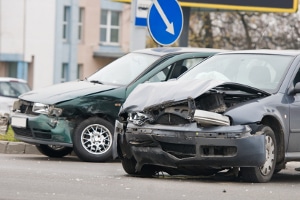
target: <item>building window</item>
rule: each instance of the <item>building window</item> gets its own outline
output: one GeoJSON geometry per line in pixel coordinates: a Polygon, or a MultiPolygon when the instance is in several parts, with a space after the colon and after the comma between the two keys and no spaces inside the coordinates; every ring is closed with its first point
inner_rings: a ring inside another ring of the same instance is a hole
{"type": "Polygon", "coordinates": [[[12,77],[16,78],[18,77],[17,75],[18,73],[17,62],[8,62],[7,65],[8,71],[7,69],[8,73],[8,77],[12,77]]]}
{"type": "Polygon", "coordinates": [[[83,30],[84,26],[83,28],[84,13],[84,8],[79,8],[79,12],[78,25],[78,40],[82,42],[83,38],[83,30]]]}
{"type": "Polygon", "coordinates": [[[70,30],[69,26],[70,22],[69,24],[70,18],[70,7],[68,6],[64,6],[63,19],[63,39],[64,41],[68,41],[69,35],[69,31],[70,33],[69,28],[70,30]]]}
{"type": "Polygon", "coordinates": [[[120,22],[120,12],[107,10],[101,10],[100,29],[100,42],[101,44],[118,45],[119,43],[120,22]]]}
{"type": "Polygon", "coordinates": [[[63,63],[62,65],[61,78],[61,82],[67,82],[68,81],[69,67],[68,63],[63,63]]]}
{"type": "Polygon", "coordinates": [[[83,80],[83,64],[78,64],[77,67],[77,79],[82,80],[83,80]]]}

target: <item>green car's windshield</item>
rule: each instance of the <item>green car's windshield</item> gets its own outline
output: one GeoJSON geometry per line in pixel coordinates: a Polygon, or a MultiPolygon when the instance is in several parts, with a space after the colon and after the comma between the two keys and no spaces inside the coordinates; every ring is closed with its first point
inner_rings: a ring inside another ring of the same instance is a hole
{"type": "Polygon", "coordinates": [[[122,85],[126,85],[133,81],[136,77],[159,58],[159,56],[152,55],[139,53],[130,53],[112,62],[95,73],[89,77],[88,76],[87,80],[95,83],[104,84],[122,85]]]}
{"type": "Polygon", "coordinates": [[[273,93],[277,91],[290,63],[294,58],[293,56],[279,55],[255,54],[221,54],[212,57],[201,63],[197,65],[179,78],[179,80],[200,79],[215,79],[238,83],[243,84],[263,90],[268,92],[273,93]]]}

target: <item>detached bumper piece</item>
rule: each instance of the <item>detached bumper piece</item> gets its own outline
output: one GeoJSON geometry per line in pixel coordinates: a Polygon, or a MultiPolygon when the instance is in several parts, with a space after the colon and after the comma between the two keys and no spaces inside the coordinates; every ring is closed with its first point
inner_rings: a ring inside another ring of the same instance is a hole
{"type": "Polygon", "coordinates": [[[203,126],[217,125],[224,126],[228,126],[230,125],[230,121],[228,117],[217,113],[205,111],[203,110],[195,110],[194,119],[197,123],[202,125],[203,126]]]}

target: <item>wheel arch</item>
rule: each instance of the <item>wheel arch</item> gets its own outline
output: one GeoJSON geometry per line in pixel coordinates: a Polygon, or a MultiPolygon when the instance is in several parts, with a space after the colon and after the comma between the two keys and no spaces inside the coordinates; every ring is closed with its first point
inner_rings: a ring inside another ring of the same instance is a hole
{"type": "Polygon", "coordinates": [[[91,116],[92,117],[98,117],[103,119],[109,122],[114,126],[115,122],[115,118],[112,116],[102,113],[97,113],[91,116]]]}
{"type": "Polygon", "coordinates": [[[283,128],[280,122],[273,116],[264,116],[262,120],[261,119],[261,124],[268,126],[272,129],[275,135],[277,147],[277,164],[283,164],[284,160],[285,152],[285,148],[284,133],[283,128]]]}
{"type": "Polygon", "coordinates": [[[74,119],[76,126],[74,128],[75,130],[77,126],[83,121],[89,118],[96,117],[101,118],[109,122],[114,126],[115,122],[115,118],[112,116],[102,113],[95,113],[91,114],[83,114],[79,115],[74,119]]]}

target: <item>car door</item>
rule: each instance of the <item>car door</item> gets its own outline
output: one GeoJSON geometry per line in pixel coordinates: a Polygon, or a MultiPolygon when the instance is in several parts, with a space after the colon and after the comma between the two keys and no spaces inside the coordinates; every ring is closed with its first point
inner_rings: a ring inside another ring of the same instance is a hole
{"type": "MultiPolygon", "coordinates": [[[[300,138],[300,93],[295,93],[297,94],[292,94],[289,99],[290,99],[290,115],[289,119],[290,123],[290,127],[289,132],[290,130],[288,146],[287,151],[290,152],[300,152],[300,144],[299,146],[300,138]]],[[[300,82],[300,69],[299,69],[293,80],[293,81],[291,84],[295,85],[296,83],[300,82]]]]}

